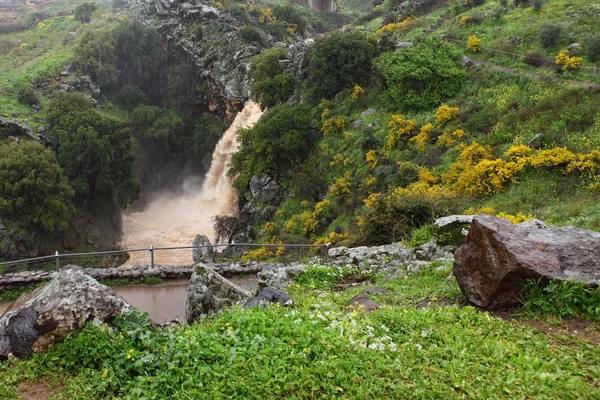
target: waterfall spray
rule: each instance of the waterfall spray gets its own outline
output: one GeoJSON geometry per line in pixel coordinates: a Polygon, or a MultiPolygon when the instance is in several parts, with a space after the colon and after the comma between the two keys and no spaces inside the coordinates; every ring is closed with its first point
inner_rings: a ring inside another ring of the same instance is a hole
{"type": "MultiPolygon", "coordinates": [[[[232,179],[226,175],[231,156],[237,149],[237,133],[238,129],[252,127],[263,114],[258,104],[250,100],[236,117],[215,148],[210,168],[199,191],[193,189],[193,185],[184,184],[183,194],[164,193],[155,198],[142,212],[123,213],[123,232],[122,247],[130,249],[149,247],[151,244],[157,247],[189,246],[197,234],[204,234],[214,240],[214,234],[212,218],[218,215],[233,215],[237,206],[237,195],[232,186],[232,179]]],[[[191,251],[158,251],[155,256],[155,261],[161,265],[191,264],[191,251]]],[[[148,264],[147,253],[132,253],[128,264],[148,264]]]]}

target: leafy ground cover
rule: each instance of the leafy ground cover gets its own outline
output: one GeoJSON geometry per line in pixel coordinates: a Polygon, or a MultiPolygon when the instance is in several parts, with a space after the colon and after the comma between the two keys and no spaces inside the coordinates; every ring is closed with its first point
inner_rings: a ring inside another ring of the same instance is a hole
{"type": "Polygon", "coordinates": [[[385,307],[366,315],[359,311],[345,312],[345,303],[364,287],[339,292],[331,290],[336,280],[346,272],[336,267],[312,267],[301,281],[288,288],[297,305],[293,308],[272,307],[253,309],[234,308],[193,325],[152,330],[147,315],[132,313],[117,321],[117,329],[89,326],[79,334],[68,338],[49,353],[21,362],[12,360],[1,364],[0,391],[2,398],[17,398],[22,391],[39,383],[55,398],[133,398],[137,399],[168,398],[176,399],[265,398],[562,398],[567,392],[571,398],[589,398],[600,389],[600,350],[594,343],[557,330],[549,334],[514,320],[504,320],[472,308],[455,304],[461,295],[455,282],[447,279],[450,264],[434,264],[417,274],[399,278],[382,284],[389,292],[375,299],[385,307]],[[318,287],[313,282],[329,282],[318,287]]]}

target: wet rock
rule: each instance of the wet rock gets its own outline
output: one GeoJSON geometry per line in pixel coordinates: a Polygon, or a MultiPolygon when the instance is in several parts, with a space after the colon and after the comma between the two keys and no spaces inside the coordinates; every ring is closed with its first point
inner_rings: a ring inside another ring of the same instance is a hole
{"type": "Polygon", "coordinates": [[[412,47],[413,43],[414,42],[409,42],[403,41],[405,42],[398,42],[396,45],[396,50],[401,50],[406,49],[412,47]]]}
{"type": "Polygon", "coordinates": [[[470,231],[461,247],[456,250],[453,271],[461,290],[470,302],[478,306],[491,309],[509,308],[518,305],[518,295],[528,280],[575,280],[594,286],[600,284],[600,233],[572,227],[552,228],[544,228],[535,223],[523,225],[515,225],[504,219],[488,216],[478,216],[473,219],[470,231]]]}
{"type": "Polygon", "coordinates": [[[257,275],[259,289],[270,287],[277,290],[281,290],[285,288],[304,272],[304,266],[297,265],[297,266],[278,268],[260,271],[257,275]]]}
{"type": "Polygon", "coordinates": [[[436,240],[442,245],[460,246],[468,232],[471,223],[474,216],[472,215],[452,215],[437,219],[434,223],[434,228],[436,240]]]}
{"type": "Polygon", "coordinates": [[[385,294],[387,291],[383,288],[368,288],[364,290],[360,293],[352,298],[347,302],[345,308],[347,314],[354,311],[360,312],[361,311],[368,313],[373,311],[381,307],[381,306],[370,298],[368,294],[385,294]]]}
{"type": "Polygon", "coordinates": [[[249,308],[264,306],[270,304],[278,304],[282,306],[293,306],[294,303],[292,298],[288,294],[270,287],[266,287],[260,292],[252,299],[243,306],[249,308]]]}
{"type": "Polygon", "coordinates": [[[543,134],[539,133],[535,135],[534,136],[530,141],[529,140],[528,147],[535,149],[539,149],[541,145],[541,143],[544,137],[543,134]]]}
{"type": "Polygon", "coordinates": [[[209,239],[206,235],[197,235],[193,241],[192,246],[194,246],[193,253],[193,263],[212,263],[214,260],[214,251],[213,247],[205,247],[208,246],[212,246],[212,245],[209,239]]]}
{"type": "Polygon", "coordinates": [[[363,119],[367,117],[376,113],[376,109],[372,108],[368,108],[368,109],[362,112],[361,111],[360,118],[363,119]]]}
{"type": "Polygon", "coordinates": [[[473,63],[469,57],[465,56],[463,56],[461,60],[461,66],[464,68],[469,68],[473,66],[473,63]]]}
{"type": "Polygon", "coordinates": [[[115,317],[130,310],[131,306],[114,293],[112,289],[100,284],[77,266],[67,266],[49,283],[31,293],[23,295],[6,311],[0,320],[0,358],[6,358],[11,354],[19,358],[27,358],[33,353],[42,353],[47,351],[54,341],[80,330],[90,321],[99,324],[111,322],[115,317]]]}
{"type": "Polygon", "coordinates": [[[573,55],[577,54],[581,49],[581,45],[578,43],[573,43],[567,46],[570,54],[573,55]]]}
{"type": "Polygon", "coordinates": [[[231,282],[208,267],[200,264],[197,264],[190,281],[186,306],[186,319],[189,324],[199,320],[204,317],[216,313],[222,309],[228,307],[238,304],[242,304],[246,302],[251,298],[251,294],[247,291],[231,282]]]}
{"type": "Polygon", "coordinates": [[[250,187],[250,192],[252,197],[256,202],[264,204],[269,204],[273,203],[280,197],[281,193],[281,189],[279,185],[273,178],[266,174],[261,175],[252,177],[249,185],[250,187]]]}

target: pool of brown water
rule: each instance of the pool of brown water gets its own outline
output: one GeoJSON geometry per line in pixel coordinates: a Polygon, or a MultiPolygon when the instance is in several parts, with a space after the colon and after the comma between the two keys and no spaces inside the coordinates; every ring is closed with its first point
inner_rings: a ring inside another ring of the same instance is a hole
{"type": "MultiPolygon", "coordinates": [[[[189,281],[185,279],[179,280],[169,280],[153,285],[148,285],[144,284],[134,285],[118,286],[113,288],[115,292],[133,306],[142,312],[147,312],[155,323],[162,325],[174,320],[185,321],[185,308],[189,281]]],[[[252,275],[231,278],[230,281],[248,290],[254,290],[256,287],[256,276],[252,275]]],[[[13,303],[11,301],[0,302],[0,316],[13,303]]]]}

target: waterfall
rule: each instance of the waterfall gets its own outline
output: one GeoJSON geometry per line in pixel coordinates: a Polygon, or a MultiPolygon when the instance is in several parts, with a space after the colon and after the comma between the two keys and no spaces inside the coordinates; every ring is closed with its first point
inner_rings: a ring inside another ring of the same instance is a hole
{"type": "MultiPolygon", "coordinates": [[[[122,247],[128,249],[147,248],[151,245],[158,247],[189,246],[197,234],[204,234],[213,240],[214,236],[212,217],[219,215],[231,215],[237,206],[237,195],[232,186],[232,179],[226,175],[231,156],[237,149],[237,131],[241,128],[251,127],[259,120],[263,113],[256,102],[249,101],[244,108],[236,117],[216,146],[209,171],[205,176],[201,186],[192,179],[184,183],[181,194],[167,193],[160,194],[141,212],[123,212],[123,232],[122,247]]],[[[191,250],[155,252],[155,263],[167,265],[191,264],[191,250]]],[[[145,252],[131,253],[131,258],[127,264],[149,264],[149,254],[145,252]]]]}

